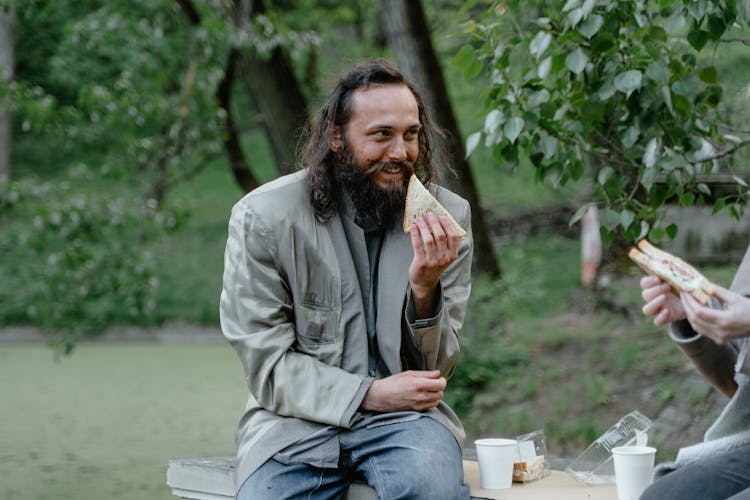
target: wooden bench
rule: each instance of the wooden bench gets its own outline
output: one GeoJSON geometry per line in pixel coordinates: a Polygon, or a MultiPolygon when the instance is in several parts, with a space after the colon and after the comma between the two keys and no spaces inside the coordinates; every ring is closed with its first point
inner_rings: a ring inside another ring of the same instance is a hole
{"type": "MultiPolygon", "coordinates": [[[[172,490],[172,495],[188,500],[229,500],[234,499],[234,477],[236,462],[236,457],[215,457],[213,458],[181,459],[169,460],[167,468],[167,484],[172,490]]],[[[375,490],[365,483],[355,483],[350,486],[344,500],[377,500],[375,490]]]]}
{"type": "MultiPolygon", "coordinates": [[[[546,500],[552,498],[556,500],[616,500],[615,485],[591,486],[578,483],[561,471],[553,470],[551,476],[528,484],[514,484],[512,488],[507,490],[482,490],[479,484],[479,476],[478,463],[473,460],[464,460],[465,481],[471,486],[471,500],[546,500]]],[[[167,484],[171,489],[174,496],[187,500],[227,500],[234,499],[234,475],[236,461],[235,457],[215,457],[209,458],[176,459],[168,461],[167,472],[167,484]]],[[[365,483],[353,483],[348,490],[344,500],[377,500],[375,490],[365,483]]]]}

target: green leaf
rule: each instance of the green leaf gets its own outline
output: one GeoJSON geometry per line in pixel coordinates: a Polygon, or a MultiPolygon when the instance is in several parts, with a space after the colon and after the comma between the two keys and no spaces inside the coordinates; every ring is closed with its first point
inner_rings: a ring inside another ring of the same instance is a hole
{"type": "Polygon", "coordinates": [[[651,242],[655,244],[659,244],[664,237],[665,231],[661,228],[657,227],[653,227],[649,232],[648,238],[651,242]]]}
{"type": "Polygon", "coordinates": [[[640,232],[636,239],[636,241],[638,241],[644,238],[648,234],[650,227],[649,223],[645,221],[642,220],[640,226],[640,232]]]}
{"type": "Polygon", "coordinates": [[[620,213],[610,208],[605,208],[599,211],[600,217],[600,221],[602,226],[610,230],[614,230],[620,223],[621,219],[620,213]]]}
{"type": "Polygon", "coordinates": [[[674,109],[672,101],[671,92],[668,86],[665,85],[660,88],[660,92],[664,101],[664,102],[671,114],[674,114],[674,109]]]}
{"type": "Polygon", "coordinates": [[[623,145],[629,148],[635,144],[637,140],[640,135],[640,130],[634,125],[629,127],[621,137],[621,141],[623,145]]]}
{"type": "Polygon", "coordinates": [[[726,25],[724,21],[721,17],[712,16],[709,19],[707,24],[708,30],[711,40],[716,41],[720,40],[726,29],[726,25]]]}
{"type": "Polygon", "coordinates": [[[748,187],[748,185],[746,181],[742,178],[736,175],[733,175],[733,180],[740,185],[744,187],[748,187]]]}
{"type": "Polygon", "coordinates": [[[645,72],[646,76],[655,82],[659,84],[664,85],[668,84],[669,76],[669,72],[667,67],[660,61],[652,61],[648,66],[645,72]]]}
{"type": "Polygon", "coordinates": [[[493,109],[493,110],[489,112],[485,118],[484,125],[484,132],[488,134],[493,133],[502,122],[504,119],[503,112],[497,109],[493,109]]]}
{"type": "Polygon", "coordinates": [[[466,143],[466,157],[468,158],[476,148],[480,142],[481,136],[481,132],[475,132],[468,136],[466,143]]]}
{"type": "Polygon", "coordinates": [[[600,235],[602,242],[603,247],[607,249],[611,245],[615,238],[616,234],[615,232],[604,227],[600,227],[600,235]]]}
{"type": "Polygon", "coordinates": [[[723,96],[723,87],[719,85],[712,85],[707,88],[703,95],[706,103],[715,108],[719,105],[723,96]]]}
{"type": "Polygon", "coordinates": [[[651,42],[655,40],[661,42],[667,42],[667,35],[664,29],[660,26],[651,26],[649,30],[648,38],[651,42]]]}
{"type": "Polygon", "coordinates": [[[709,187],[704,183],[698,183],[697,186],[698,191],[708,196],[711,196],[711,191],[709,187]]]}
{"type": "Polygon", "coordinates": [[[585,204],[577,209],[577,210],[572,217],[569,222],[569,226],[572,227],[577,221],[581,219],[592,205],[590,204],[585,204]]]}
{"type": "Polygon", "coordinates": [[[705,31],[698,29],[693,29],[687,34],[687,39],[690,44],[696,51],[700,51],[705,45],[709,39],[709,33],[705,31]]]}
{"type": "Polygon", "coordinates": [[[685,97],[689,97],[695,94],[698,90],[698,83],[692,78],[683,78],[682,80],[678,80],[672,84],[672,92],[678,95],[685,97]]]}
{"type": "Polygon", "coordinates": [[[569,24],[570,22],[571,27],[575,27],[580,22],[583,17],[583,12],[581,8],[576,8],[569,12],[567,17],[569,24]]]}
{"type": "Polygon", "coordinates": [[[554,156],[557,152],[558,148],[558,140],[554,137],[547,135],[543,135],[541,143],[545,158],[550,158],[554,156]]]}
{"type": "Polygon", "coordinates": [[[513,117],[504,124],[503,131],[505,135],[511,143],[514,143],[522,131],[525,124],[523,119],[519,117],[513,117]]]}
{"type": "Polygon", "coordinates": [[[552,40],[552,36],[548,33],[544,31],[539,31],[532,40],[530,44],[529,50],[532,55],[533,56],[538,59],[548,48],[552,40]]]}
{"type": "Polygon", "coordinates": [[[601,27],[603,23],[603,18],[598,15],[592,15],[587,18],[579,27],[579,32],[585,37],[589,39],[593,37],[597,33],[601,27]]]}
{"type": "Polygon", "coordinates": [[[599,100],[604,101],[608,100],[615,94],[616,90],[613,78],[606,79],[598,90],[596,95],[599,100]]]}
{"type": "Polygon", "coordinates": [[[594,37],[591,41],[591,52],[604,55],[611,51],[617,47],[617,41],[616,37],[612,34],[605,31],[600,31],[598,35],[594,37]]]}
{"type": "Polygon", "coordinates": [[[721,211],[725,206],[725,200],[724,198],[721,198],[717,199],[713,206],[712,213],[713,214],[715,214],[721,211]]]}
{"type": "Polygon", "coordinates": [[[629,97],[632,92],[640,88],[642,79],[642,73],[637,70],[630,70],[619,74],[615,77],[614,84],[616,89],[624,93],[629,97]]]}
{"type": "Polygon", "coordinates": [[[630,210],[625,210],[621,211],[620,216],[620,225],[624,228],[628,228],[635,219],[635,213],[630,210]]]}
{"type": "Polygon", "coordinates": [[[667,26],[668,30],[671,34],[676,34],[682,32],[686,24],[686,20],[684,16],[678,13],[678,15],[671,17],[669,21],[667,26]]]}
{"type": "Polygon", "coordinates": [[[717,83],[717,72],[715,66],[709,66],[704,68],[700,71],[699,76],[700,80],[704,82],[709,84],[713,84],[717,83]]]}
{"type": "Polygon", "coordinates": [[[454,65],[463,70],[471,64],[474,59],[474,47],[470,45],[463,45],[456,54],[452,61],[454,65]]]}
{"type": "Polygon", "coordinates": [[[530,95],[527,100],[527,105],[530,107],[537,107],[542,104],[549,101],[550,97],[550,93],[545,89],[543,89],[530,95]]]}
{"type": "Polygon", "coordinates": [[[674,224],[671,224],[665,228],[665,231],[670,240],[674,240],[677,234],[678,230],[678,226],[674,224]]]}
{"type": "Polygon", "coordinates": [[[566,67],[572,72],[577,75],[581,73],[585,68],[587,61],[587,57],[585,53],[580,49],[582,48],[578,48],[568,54],[565,61],[566,67]]]}
{"type": "Polygon", "coordinates": [[[539,65],[537,72],[537,76],[542,80],[546,79],[550,72],[552,65],[552,58],[553,57],[549,56],[543,60],[539,65]]]}
{"type": "Polygon", "coordinates": [[[658,142],[656,138],[652,138],[647,145],[642,159],[642,163],[649,168],[655,166],[658,149],[658,142]]]}
{"type": "Polygon", "coordinates": [[[690,101],[684,97],[680,95],[675,95],[673,98],[673,107],[675,112],[681,117],[688,120],[691,116],[693,111],[693,107],[690,101]]]}
{"type": "Polygon", "coordinates": [[[653,168],[648,168],[648,167],[643,170],[640,181],[641,185],[646,189],[652,192],[652,188],[656,179],[657,169],[653,168]]]}
{"type": "Polygon", "coordinates": [[[695,194],[691,192],[686,192],[680,196],[679,201],[680,205],[684,207],[692,206],[694,204],[695,198],[695,194]]]}
{"type": "Polygon", "coordinates": [[[563,13],[567,12],[573,9],[578,7],[580,4],[580,0],[567,0],[562,10],[563,13]]]}
{"type": "Polygon", "coordinates": [[[594,8],[596,4],[596,0],[585,0],[582,6],[581,7],[583,18],[587,18],[590,14],[594,8]]]}
{"type": "Polygon", "coordinates": [[[743,213],[743,207],[738,203],[730,203],[732,204],[728,205],[728,210],[730,214],[730,216],[737,220],[741,220],[743,213]]]}
{"type": "Polygon", "coordinates": [[[611,177],[614,173],[614,169],[610,166],[606,166],[599,171],[597,176],[597,180],[598,184],[603,185],[607,184],[606,183],[611,177]]]}
{"type": "Polygon", "coordinates": [[[463,74],[464,79],[469,80],[477,76],[483,70],[483,62],[475,56],[475,49],[470,45],[464,45],[457,53],[453,60],[453,64],[460,68],[463,74]]]}

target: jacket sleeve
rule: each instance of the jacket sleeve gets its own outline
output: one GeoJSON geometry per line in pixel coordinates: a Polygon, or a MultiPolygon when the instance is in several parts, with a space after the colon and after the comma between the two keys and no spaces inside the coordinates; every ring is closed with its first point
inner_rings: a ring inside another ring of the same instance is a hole
{"type": "MultiPolygon", "coordinates": [[[[706,378],[711,383],[725,394],[729,395],[733,394],[737,386],[734,376],[736,371],[737,358],[741,347],[741,340],[718,344],[709,338],[695,332],[687,320],[680,320],[669,325],[669,333],[672,338],[706,378]]],[[[750,295],[750,247],[749,247],[732,282],[731,289],[736,292],[746,296],[750,295]]]]}
{"type": "Polygon", "coordinates": [[[724,394],[731,396],[737,387],[734,377],[738,351],[734,343],[716,344],[713,340],[694,331],[687,320],[680,320],[669,325],[668,331],[670,336],[693,363],[699,371],[707,380],[724,394]]]}
{"type": "Polygon", "coordinates": [[[440,297],[434,318],[417,321],[410,289],[406,294],[405,321],[408,332],[404,339],[402,352],[404,369],[439,370],[447,379],[451,376],[455,368],[460,350],[459,333],[464,321],[471,289],[471,269],[473,253],[473,237],[471,229],[471,216],[469,204],[465,203],[464,215],[457,221],[467,232],[464,239],[460,241],[458,257],[443,273],[440,280],[440,297]]]}
{"type": "Polygon", "coordinates": [[[274,246],[273,234],[252,207],[242,201],[233,208],[229,224],[229,232],[225,255],[225,265],[220,303],[220,316],[222,332],[237,352],[241,360],[250,393],[263,408],[282,416],[296,417],[326,424],[348,427],[353,419],[353,413],[347,410],[360,391],[365,378],[324,363],[312,356],[295,350],[296,338],[291,290],[274,246]]]}

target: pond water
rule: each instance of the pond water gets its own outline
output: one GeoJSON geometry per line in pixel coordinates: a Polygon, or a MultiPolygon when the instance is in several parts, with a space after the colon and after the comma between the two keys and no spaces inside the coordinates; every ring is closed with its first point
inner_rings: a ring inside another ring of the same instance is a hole
{"type": "Polygon", "coordinates": [[[80,345],[71,357],[55,360],[52,350],[42,343],[13,344],[0,344],[0,479],[0,498],[10,500],[76,499],[80,500],[107,499],[164,500],[175,499],[166,485],[166,463],[170,458],[232,455],[234,451],[234,428],[246,402],[246,389],[239,359],[228,344],[89,343],[80,345]]]}

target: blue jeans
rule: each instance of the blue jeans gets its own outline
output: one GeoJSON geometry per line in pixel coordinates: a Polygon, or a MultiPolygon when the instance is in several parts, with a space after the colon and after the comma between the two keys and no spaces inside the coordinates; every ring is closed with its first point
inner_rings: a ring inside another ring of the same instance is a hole
{"type": "Polygon", "coordinates": [[[750,500],[750,443],[712,458],[699,461],[685,466],[660,478],[647,488],[641,496],[641,500],[750,500]]]}
{"type": "Polygon", "coordinates": [[[318,468],[305,464],[295,464],[285,465],[273,459],[267,461],[248,478],[237,493],[237,500],[326,499],[341,499],[354,478],[363,477],[376,491],[379,499],[393,500],[398,499],[453,500],[468,499],[470,489],[463,481],[463,467],[460,447],[453,436],[443,425],[428,417],[423,417],[415,420],[359,429],[355,431],[342,430],[339,437],[340,445],[339,467],[335,469],[318,468]]]}

